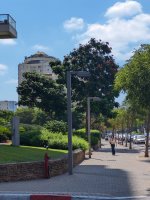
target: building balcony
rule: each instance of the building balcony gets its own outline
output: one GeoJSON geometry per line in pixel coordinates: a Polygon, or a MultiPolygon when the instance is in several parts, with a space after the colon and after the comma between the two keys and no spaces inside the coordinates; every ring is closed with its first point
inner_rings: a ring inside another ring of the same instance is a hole
{"type": "Polygon", "coordinates": [[[14,19],[8,14],[0,14],[0,39],[6,39],[13,38],[17,38],[16,23],[14,19]]]}

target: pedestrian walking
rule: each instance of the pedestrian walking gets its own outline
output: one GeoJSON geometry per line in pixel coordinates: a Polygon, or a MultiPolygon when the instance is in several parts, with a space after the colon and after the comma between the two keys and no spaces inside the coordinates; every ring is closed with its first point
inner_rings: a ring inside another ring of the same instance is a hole
{"type": "Polygon", "coordinates": [[[115,150],[116,138],[115,140],[114,136],[111,136],[111,137],[109,141],[111,146],[112,154],[113,155],[115,155],[115,150]]]}

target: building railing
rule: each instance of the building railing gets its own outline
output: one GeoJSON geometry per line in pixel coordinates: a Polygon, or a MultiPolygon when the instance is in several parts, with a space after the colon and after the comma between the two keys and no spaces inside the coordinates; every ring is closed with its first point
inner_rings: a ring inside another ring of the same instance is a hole
{"type": "Polygon", "coordinates": [[[15,30],[16,28],[16,21],[8,14],[0,14],[0,24],[7,24],[11,25],[15,30]]]}

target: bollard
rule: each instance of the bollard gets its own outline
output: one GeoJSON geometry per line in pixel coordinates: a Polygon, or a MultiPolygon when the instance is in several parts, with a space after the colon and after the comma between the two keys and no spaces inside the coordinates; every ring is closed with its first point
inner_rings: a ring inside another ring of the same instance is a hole
{"type": "Polygon", "coordinates": [[[45,174],[45,178],[49,178],[49,164],[48,163],[49,157],[47,153],[45,153],[44,160],[44,168],[45,174]]]}

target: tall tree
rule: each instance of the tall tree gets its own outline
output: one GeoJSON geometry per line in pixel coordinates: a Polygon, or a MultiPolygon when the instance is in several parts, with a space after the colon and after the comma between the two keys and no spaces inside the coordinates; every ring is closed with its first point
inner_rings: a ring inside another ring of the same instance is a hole
{"type": "Polygon", "coordinates": [[[6,120],[7,121],[11,121],[13,116],[14,116],[14,112],[12,111],[4,110],[0,110],[0,118],[2,118],[6,120]]]}
{"type": "Polygon", "coordinates": [[[118,67],[115,62],[111,53],[111,48],[107,42],[105,43],[101,41],[97,41],[92,38],[88,43],[83,45],[81,43],[78,48],[73,50],[70,54],[65,56],[63,63],[51,63],[52,68],[58,76],[57,82],[65,84],[66,82],[66,71],[86,71],[90,72],[91,76],[87,78],[88,77],[78,77],[74,75],[72,77],[72,99],[76,102],[75,106],[80,110],[85,111],[87,101],[87,97],[92,97],[96,96],[101,98],[101,102],[93,102],[92,105],[91,110],[93,113],[97,113],[98,116],[100,112],[105,116],[109,115],[112,108],[116,105],[115,98],[118,94],[114,92],[113,87],[116,71],[117,73],[118,67]]]}
{"type": "Polygon", "coordinates": [[[50,120],[50,118],[48,114],[49,113],[46,113],[40,109],[36,108],[23,107],[19,107],[15,113],[15,115],[19,117],[20,121],[20,123],[27,124],[33,124],[42,125],[46,123],[46,122],[50,120]]]}
{"type": "Polygon", "coordinates": [[[56,82],[50,78],[45,77],[44,75],[40,75],[36,73],[33,73],[27,72],[23,74],[24,79],[20,85],[18,86],[17,91],[20,96],[20,99],[18,103],[20,105],[27,106],[30,108],[36,107],[39,108],[47,113],[49,113],[50,117],[53,118],[61,119],[64,115],[66,108],[66,95],[64,89],[65,88],[61,85],[56,84],[56,82]]]}
{"type": "Polygon", "coordinates": [[[116,89],[121,90],[122,90],[127,93],[127,98],[134,104],[140,107],[146,111],[146,115],[147,121],[146,130],[147,134],[146,139],[145,158],[149,156],[148,149],[149,138],[150,124],[150,99],[149,101],[150,95],[150,45],[146,44],[142,45],[141,45],[139,49],[135,51],[133,55],[127,62],[124,67],[118,73],[116,77],[115,85],[116,89]]]}

